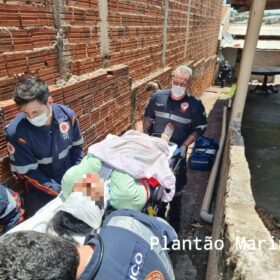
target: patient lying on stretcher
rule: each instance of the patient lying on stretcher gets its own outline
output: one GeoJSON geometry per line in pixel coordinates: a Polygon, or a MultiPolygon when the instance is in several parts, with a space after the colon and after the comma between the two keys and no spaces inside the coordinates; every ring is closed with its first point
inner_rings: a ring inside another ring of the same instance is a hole
{"type": "Polygon", "coordinates": [[[64,176],[62,180],[62,193],[53,201],[40,210],[30,222],[32,227],[28,228],[28,225],[22,225],[19,230],[25,229],[34,229],[45,233],[47,226],[49,231],[54,231],[61,235],[67,235],[65,228],[73,232],[73,220],[77,219],[85,223],[90,226],[76,226],[77,230],[74,229],[75,235],[83,235],[92,229],[98,229],[100,226],[104,209],[109,205],[115,209],[119,209],[126,208],[141,211],[150,196],[150,189],[144,180],[156,179],[164,189],[163,193],[162,200],[167,202],[171,200],[174,194],[175,182],[175,178],[168,165],[169,153],[169,148],[166,142],[158,138],[151,137],[142,133],[135,131],[129,131],[120,137],[112,135],[108,135],[105,140],[90,147],[87,155],[80,164],[69,169],[64,176]],[[94,191],[100,177],[100,173],[108,177],[105,181],[103,192],[99,199],[95,197],[98,191],[94,191]],[[92,189],[79,188],[79,182],[85,184],[90,185],[92,189]],[[36,219],[44,221],[38,227],[36,219]],[[56,214],[51,224],[49,221],[53,218],[54,214],[56,214]],[[60,230],[64,227],[64,233],[60,230]],[[105,169],[103,164],[106,163],[105,169]],[[108,168],[107,164],[112,167],[108,168]],[[92,200],[88,197],[91,196],[92,200]]]}
{"type": "Polygon", "coordinates": [[[124,208],[129,208],[133,202],[133,209],[139,211],[144,205],[149,195],[149,189],[146,189],[145,180],[155,179],[163,188],[163,192],[162,201],[167,202],[172,200],[175,190],[175,177],[169,166],[170,149],[167,143],[163,140],[159,138],[149,136],[138,131],[130,130],[121,136],[117,136],[109,134],[104,140],[89,147],[87,156],[82,160],[80,164],[69,169],[65,174],[62,180],[62,186],[63,192],[66,196],[72,192],[73,184],[84,175],[88,173],[100,174],[104,179],[107,188],[105,188],[105,199],[109,197],[111,204],[115,209],[124,208]]]}
{"type": "MultiPolygon", "coordinates": [[[[147,182],[152,178],[161,182],[167,188],[163,188],[163,200],[168,201],[172,198],[173,184],[173,175],[170,170],[168,164],[168,148],[165,142],[160,139],[150,137],[134,131],[130,131],[121,137],[110,135],[103,141],[90,147],[88,154],[79,165],[73,167],[67,171],[62,180],[63,193],[66,197],[72,193],[65,203],[52,221],[51,226],[58,234],[64,235],[67,225],[71,225],[71,231],[74,227],[70,220],[69,213],[79,220],[91,215],[84,213],[77,213],[86,205],[75,196],[77,192],[82,192],[91,197],[95,204],[105,210],[108,206],[114,209],[121,209],[125,208],[140,211],[142,210],[150,196],[151,188],[147,182]],[[99,183],[99,176],[103,176],[105,181],[104,188],[104,195],[100,197],[100,192],[96,187],[99,183]],[[86,183],[89,188],[84,188],[86,183]],[[118,168],[111,167],[118,166],[118,168]],[[103,197],[98,200],[97,198],[103,197]]],[[[79,234],[80,228],[77,220],[77,226],[78,230],[74,233],[79,234]]],[[[91,225],[94,229],[99,228],[95,225],[91,225]]],[[[91,230],[86,227],[82,227],[86,230],[91,230]]],[[[85,223],[89,224],[89,220],[85,223]]],[[[79,197],[83,200],[85,198],[79,197]]]]}

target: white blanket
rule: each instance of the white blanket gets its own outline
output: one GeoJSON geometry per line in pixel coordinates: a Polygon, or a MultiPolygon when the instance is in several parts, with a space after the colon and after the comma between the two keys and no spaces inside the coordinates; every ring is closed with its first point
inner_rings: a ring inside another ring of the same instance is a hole
{"type": "Polygon", "coordinates": [[[88,153],[92,154],[104,162],[110,165],[114,168],[127,173],[137,179],[146,178],[150,178],[152,177],[158,180],[158,181],[165,190],[162,200],[165,202],[171,201],[175,192],[175,177],[170,168],[169,167],[168,159],[169,153],[169,146],[165,141],[159,138],[149,136],[143,133],[134,130],[130,130],[121,136],[117,136],[110,134],[102,141],[89,147],[88,153]],[[166,189],[171,190],[166,193],[166,189]]]}

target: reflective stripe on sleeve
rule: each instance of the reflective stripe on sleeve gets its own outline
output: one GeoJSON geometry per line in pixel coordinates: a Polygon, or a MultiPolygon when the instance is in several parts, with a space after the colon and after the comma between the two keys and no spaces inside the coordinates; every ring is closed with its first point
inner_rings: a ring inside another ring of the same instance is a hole
{"type": "Polygon", "coordinates": [[[11,165],[11,170],[14,172],[16,172],[20,174],[24,174],[28,173],[31,170],[36,170],[38,167],[38,163],[33,163],[35,164],[31,164],[23,166],[16,166],[12,164],[11,165]]]}
{"type": "Polygon", "coordinates": [[[205,129],[207,127],[207,123],[206,125],[199,125],[195,127],[195,129],[199,128],[200,129],[205,129]]]}
{"type": "Polygon", "coordinates": [[[191,120],[189,119],[184,118],[177,116],[171,114],[170,119],[176,121],[180,123],[187,124],[191,123],[191,120]]]}
{"type": "Polygon", "coordinates": [[[47,157],[49,158],[43,158],[39,160],[38,161],[39,164],[49,164],[53,162],[52,157],[47,157]]]}
{"type": "Polygon", "coordinates": [[[68,146],[68,147],[61,152],[59,154],[58,158],[61,159],[62,159],[67,156],[70,149],[74,146],[78,146],[82,145],[84,141],[83,142],[83,138],[80,139],[80,140],[73,142],[73,144],[68,146]]]}
{"type": "Polygon", "coordinates": [[[165,113],[166,112],[155,111],[155,116],[157,117],[173,120],[183,124],[187,124],[191,123],[191,120],[187,118],[180,117],[173,114],[165,113]]]}
{"type": "Polygon", "coordinates": [[[155,111],[155,116],[158,117],[169,119],[170,114],[168,113],[157,111],[155,111]]]}
{"type": "Polygon", "coordinates": [[[58,158],[61,159],[62,159],[67,156],[69,151],[72,147],[72,145],[69,145],[68,147],[61,152],[59,154],[58,158]]]}
{"type": "Polygon", "coordinates": [[[84,141],[82,137],[80,140],[73,142],[73,144],[71,145],[76,146],[81,145],[85,142],[84,141]]]}

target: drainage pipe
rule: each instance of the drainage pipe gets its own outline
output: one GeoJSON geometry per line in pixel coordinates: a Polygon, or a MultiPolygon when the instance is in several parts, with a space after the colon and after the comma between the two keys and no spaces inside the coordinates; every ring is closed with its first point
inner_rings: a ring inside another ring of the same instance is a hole
{"type": "Polygon", "coordinates": [[[227,108],[228,107],[224,106],[223,111],[222,130],[220,139],[219,143],[219,147],[212,170],[210,175],[205,194],[200,214],[201,219],[210,224],[213,222],[213,214],[209,213],[212,197],[215,183],[220,163],[224,145],[225,140],[226,136],[227,113],[227,108]]]}

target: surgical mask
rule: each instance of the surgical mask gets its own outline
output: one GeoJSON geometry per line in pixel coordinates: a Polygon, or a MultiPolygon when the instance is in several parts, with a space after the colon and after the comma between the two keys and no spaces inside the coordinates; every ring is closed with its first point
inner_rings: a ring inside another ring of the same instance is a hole
{"type": "Polygon", "coordinates": [[[172,89],[171,90],[172,94],[175,98],[179,98],[184,96],[186,93],[186,87],[184,87],[172,85],[172,89]]]}
{"type": "Polygon", "coordinates": [[[49,116],[46,112],[42,114],[41,114],[38,116],[31,119],[26,116],[27,120],[33,125],[39,127],[40,127],[46,124],[46,123],[48,119],[52,114],[52,111],[50,106],[50,112],[49,116]]]}

